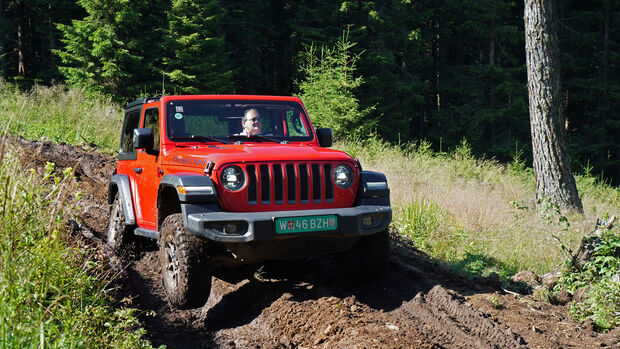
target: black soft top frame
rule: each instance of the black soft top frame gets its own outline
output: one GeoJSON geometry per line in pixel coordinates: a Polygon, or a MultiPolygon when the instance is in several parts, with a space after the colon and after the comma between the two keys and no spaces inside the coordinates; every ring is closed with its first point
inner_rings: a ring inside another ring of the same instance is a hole
{"type": "Polygon", "coordinates": [[[159,95],[161,96],[149,97],[147,97],[136,100],[129,103],[128,102],[127,106],[124,108],[127,109],[140,105],[153,102],[159,101],[159,99],[163,96],[159,95]]]}

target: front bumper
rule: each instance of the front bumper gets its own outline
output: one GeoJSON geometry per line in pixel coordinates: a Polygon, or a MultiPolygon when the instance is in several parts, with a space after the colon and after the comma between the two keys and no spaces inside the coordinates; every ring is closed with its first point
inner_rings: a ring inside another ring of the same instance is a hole
{"type": "Polygon", "coordinates": [[[388,206],[381,206],[364,205],[348,208],[305,210],[257,212],[195,212],[186,214],[185,219],[186,226],[194,235],[220,242],[238,243],[274,239],[283,239],[298,236],[321,235],[330,235],[342,237],[371,235],[387,229],[392,217],[392,209],[388,206]],[[324,216],[326,215],[336,215],[338,222],[336,230],[280,234],[276,234],[276,219],[281,218],[317,216],[324,216]],[[224,227],[228,224],[235,224],[240,227],[239,231],[233,234],[225,233],[224,227]],[[366,226],[362,222],[362,218],[368,215],[372,216],[372,224],[366,226]]]}

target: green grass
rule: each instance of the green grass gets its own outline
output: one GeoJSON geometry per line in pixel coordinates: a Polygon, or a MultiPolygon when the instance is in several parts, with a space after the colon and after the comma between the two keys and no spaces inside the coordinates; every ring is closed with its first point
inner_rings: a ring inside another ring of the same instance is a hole
{"type": "MultiPolygon", "coordinates": [[[[66,89],[61,86],[48,87],[42,86],[36,86],[28,92],[24,92],[12,84],[0,82],[0,125],[6,125],[10,134],[19,135],[27,139],[42,140],[48,140],[76,145],[95,144],[102,152],[111,153],[117,151],[120,137],[120,129],[122,125],[122,108],[118,105],[111,102],[109,98],[100,98],[96,99],[88,97],[79,89],[66,89]]],[[[0,133],[4,133],[6,129],[1,129],[0,133]]]]}
{"type": "Polygon", "coordinates": [[[47,347],[52,348],[147,348],[151,345],[141,338],[145,331],[140,328],[133,309],[118,307],[106,294],[108,276],[100,261],[94,258],[94,250],[73,247],[65,224],[67,219],[73,212],[78,189],[70,168],[58,173],[52,164],[48,164],[45,173],[38,173],[34,170],[25,171],[20,163],[18,151],[9,146],[0,151],[0,279],[0,347],[7,348],[47,347]]]}

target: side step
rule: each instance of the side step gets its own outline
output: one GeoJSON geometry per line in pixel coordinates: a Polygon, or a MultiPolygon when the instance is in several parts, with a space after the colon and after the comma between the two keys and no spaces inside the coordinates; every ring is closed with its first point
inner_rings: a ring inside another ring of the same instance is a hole
{"type": "Polygon", "coordinates": [[[136,235],[145,237],[157,240],[159,239],[159,232],[157,231],[150,230],[141,228],[137,228],[135,229],[134,230],[134,234],[136,235]]]}

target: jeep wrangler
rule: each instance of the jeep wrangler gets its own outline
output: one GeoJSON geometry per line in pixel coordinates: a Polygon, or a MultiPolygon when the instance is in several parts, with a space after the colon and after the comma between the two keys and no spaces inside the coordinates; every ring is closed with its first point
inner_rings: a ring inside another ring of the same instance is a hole
{"type": "Polygon", "coordinates": [[[321,255],[337,255],[339,269],[346,276],[372,277],[381,273],[387,258],[389,245],[388,226],[392,217],[386,176],[377,172],[363,171],[359,163],[344,152],[328,149],[332,144],[331,129],[313,127],[301,99],[294,97],[214,95],[144,97],[126,105],[116,170],[109,183],[108,196],[110,211],[107,241],[118,253],[127,248],[136,235],[158,240],[162,282],[170,304],[178,308],[201,307],[209,297],[213,272],[224,268],[267,260],[297,259],[321,255]],[[254,118],[248,122],[260,124],[260,134],[245,134],[242,125],[249,121],[243,116],[253,108],[254,118]]]}

